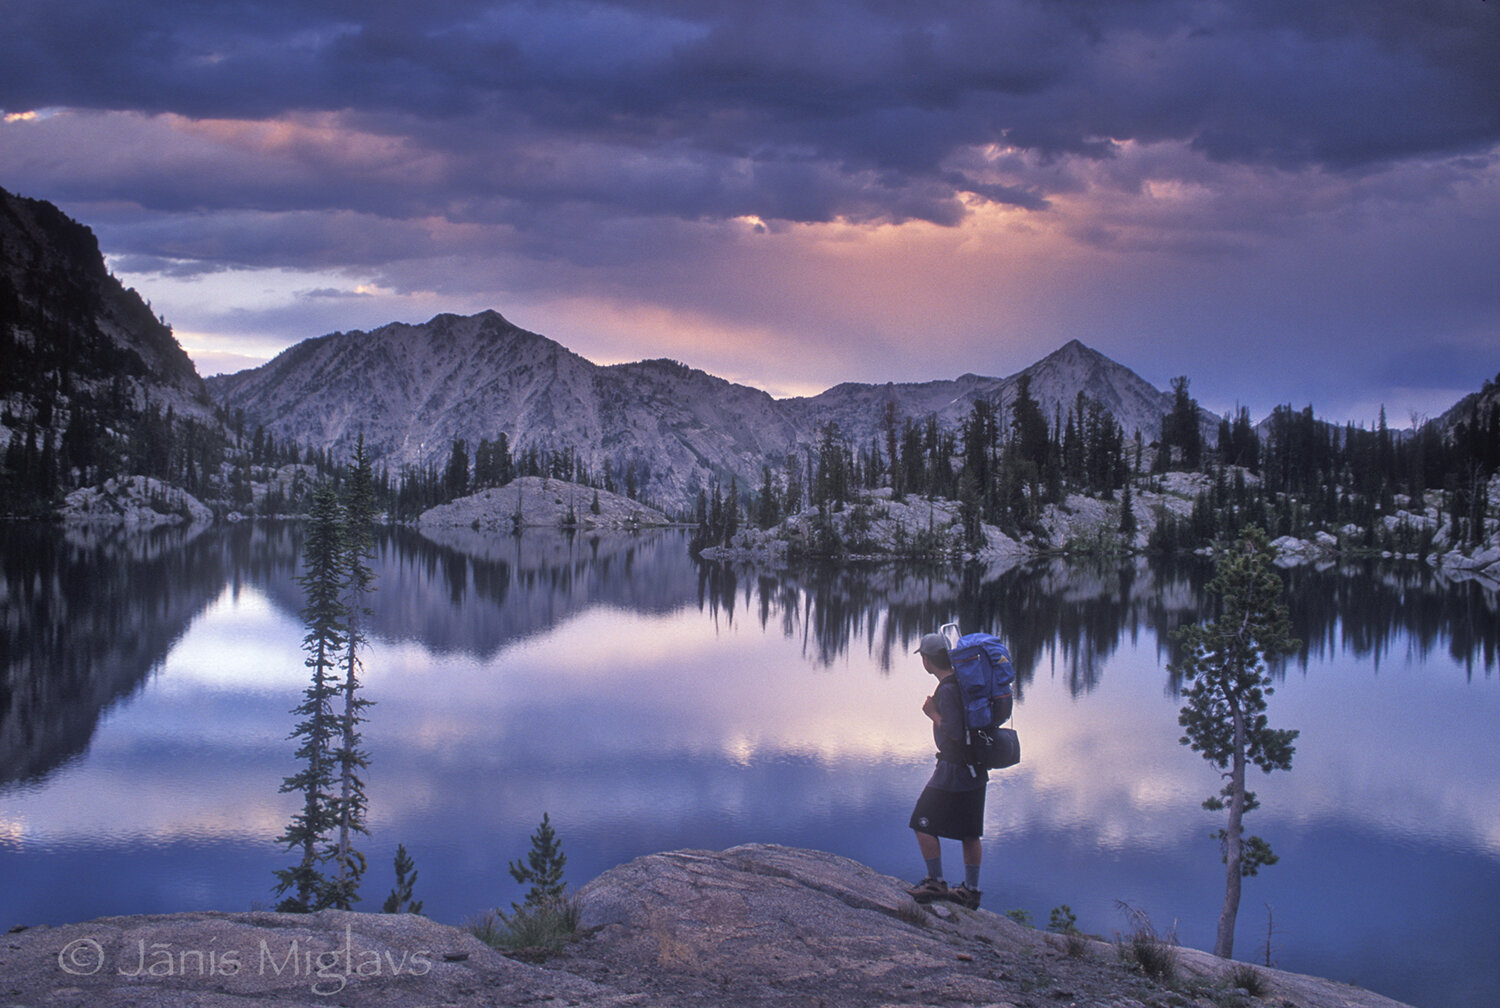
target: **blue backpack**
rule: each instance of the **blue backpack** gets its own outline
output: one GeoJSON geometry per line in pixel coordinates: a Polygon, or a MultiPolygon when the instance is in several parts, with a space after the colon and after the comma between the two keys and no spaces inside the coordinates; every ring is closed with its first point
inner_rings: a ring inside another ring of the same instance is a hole
{"type": "Polygon", "coordinates": [[[939,631],[949,639],[949,656],[956,673],[964,714],[966,738],[973,766],[997,769],[1015,765],[1020,759],[1019,739],[1014,729],[1001,727],[1012,715],[1014,670],[1008,650],[997,637],[981,632],[959,636],[957,624],[947,624],[939,631]]]}

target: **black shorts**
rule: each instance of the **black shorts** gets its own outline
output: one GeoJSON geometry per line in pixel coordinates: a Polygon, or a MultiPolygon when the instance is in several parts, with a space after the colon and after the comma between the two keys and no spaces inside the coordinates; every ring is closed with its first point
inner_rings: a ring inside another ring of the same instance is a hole
{"type": "Polygon", "coordinates": [[[922,833],[959,840],[982,836],[986,787],[980,787],[963,791],[949,791],[928,787],[921,793],[910,819],[910,828],[922,833]]]}

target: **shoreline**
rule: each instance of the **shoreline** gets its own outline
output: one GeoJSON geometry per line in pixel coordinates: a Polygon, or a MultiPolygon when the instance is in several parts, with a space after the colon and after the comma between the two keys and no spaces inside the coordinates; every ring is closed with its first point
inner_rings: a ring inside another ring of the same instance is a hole
{"type": "Polygon", "coordinates": [[[506,957],[464,930],[414,915],[327,911],[303,915],[258,911],[121,916],[10,932],[0,944],[0,975],[5,975],[10,1004],[112,1008],[174,1008],[183,1004],[233,1008],[275,1000],[281,1003],[410,1008],[437,1003],[471,1006],[554,1000],[590,1008],[636,1005],[743,1008],[820,1003],[828,1008],[959,1003],[1035,1008],[1062,1003],[1100,1008],[1158,1005],[1185,1008],[1411,1008],[1383,995],[1318,977],[1216,959],[1207,953],[1160,942],[1171,968],[1157,974],[1136,958],[1140,934],[1107,940],[1074,932],[1042,932],[985,909],[969,911],[944,902],[920,907],[905,894],[905,883],[836,854],[767,844],[747,844],[721,851],[683,850],[647,855],[607,871],[578,890],[581,930],[558,955],[506,957]]]}

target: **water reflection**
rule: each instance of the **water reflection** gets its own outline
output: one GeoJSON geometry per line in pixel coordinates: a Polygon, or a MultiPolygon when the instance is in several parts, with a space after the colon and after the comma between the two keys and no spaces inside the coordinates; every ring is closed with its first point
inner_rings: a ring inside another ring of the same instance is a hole
{"type": "MultiPolygon", "coordinates": [[[[1009,640],[1020,674],[1026,761],[994,785],[985,831],[996,908],[1072,905],[1085,926],[1108,933],[1118,898],[1180,923],[1185,942],[1211,944],[1220,867],[1208,836],[1218,824],[1198,803],[1219,785],[1213,768],[1178,744],[1176,688],[1165,670],[1170,629],[1207,615],[1205,562],[1066,565],[1058,560],[986,569],[863,566],[772,571],[691,561],[681,533],[505,536],[390,530],[380,539],[368,675],[372,868],[366,901],[380,901],[397,841],[416,853],[429,913],[448,922],[521,896],[505,870],[545,810],[560,827],[575,883],[646,851],[762,840],[835,850],[898,876],[912,873],[906,814],[932,758],[918,708],[930,684],[909,653],[918,634],[948,620],[997,630],[1009,640]]],[[[0,694],[6,782],[0,785],[0,925],[162,910],[238,909],[267,899],[290,800],[276,790],[292,764],[288,712],[302,686],[298,525],[251,525],[186,535],[86,536],[32,530],[3,539],[4,693],[0,694]]],[[[1283,966],[1349,978],[1425,1005],[1491,1004],[1500,996],[1500,965],[1483,974],[1479,996],[1456,988],[1476,971],[1411,961],[1412,933],[1470,963],[1485,961],[1500,927],[1500,809],[1494,802],[1497,598],[1479,583],[1450,583],[1417,566],[1338,569],[1288,571],[1289,603],[1305,648],[1280,670],[1273,720],[1303,730],[1293,771],[1265,780],[1254,825],[1284,856],[1246,899],[1274,904],[1283,966]]],[[[1242,916],[1242,946],[1253,949],[1264,924],[1253,907],[1242,916]]]]}
{"type": "Polygon", "coordinates": [[[776,626],[784,635],[802,640],[807,658],[825,665],[841,659],[852,646],[861,645],[886,671],[908,657],[902,650],[908,641],[946,622],[957,621],[964,628],[986,628],[1007,639],[1024,690],[1043,651],[1060,642],[1078,692],[1095,687],[1099,669],[1117,646],[1124,626],[1140,622],[1143,611],[1177,597],[1186,612],[1194,611],[1188,594],[1165,582],[1157,590],[1143,566],[1070,567],[1058,562],[967,569],[882,565],[810,566],[776,574],[705,563],[700,572],[700,604],[715,614],[734,615],[737,593],[744,592],[739,607],[754,612],[762,628],[776,626]]]}
{"type": "Polygon", "coordinates": [[[0,527],[0,560],[4,575],[0,604],[0,785],[37,781],[86,750],[102,712],[121,699],[134,694],[174,642],[237,568],[222,539],[173,528],[131,533],[116,529],[49,529],[10,525],[0,527]]]}
{"type": "MultiPolygon", "coordinates": [[[[296,581],[303,529],[299,523],[256,523],[207,530],[166,528],[145,530],[0,526],[0,667],[0,785],[38,781],[87,749],[100,717],[114,704],[136,693],[190,624],[227,587],[236,597],[244,585],[256,585],[284,613],[295,615],[304,603],[296,581]]],[[[590,605],[611,605],[643,612],[665,612],[692,604],[696,574],[680,537],[613,532],[561,535],[540,530],[503,538],[461,529],[418,534],[405,528],[384,532],[376,546],[373,633],[380,638],[419,641],[432,651],[491,656],[513,641],[543,632],[590,605]]]]}
{"type": "MultiPolygon", "coordinates": [[[[762,628],[777,626],[785,635],[803,640],[805,656],[824,665],[840,659],[854,645],[864,646],[884,670],[900,660],[903,643],[948,621],[989,630],[1007,639],[1023,690],[1043,653],[1060,665],[1075,697],[1097,689],[1102,669],[1123,642],[1147,635],[1159,642],[1161,667],[1177,656],[1170,636],[1180,625],[1213,618],[1215,601],[1205,591],[1213,566],[1202,558],[1155,558],[1108,561],[1041,561],[961,570],[890,565],[807,566],[772,575],[753,567],[703,562],[698,571],[698,605],[731,621],[737,608],[754,613],[762,628]]],[[[1500,600],[1495,587],[1477,579],[1453,579],[1420,565],[1367,563],[1292,569],[1284,573],[1294,634],[1303,645],[1287,665],[1305,669],[1309,661],[1347,652],[1377,667],[1393,647],[1426,656],[1441,647],[1473,677],[1494,675],[1500,650],[1500,600]]],[[[1167,680],[1163,687],[1176,696],[1177,684],[1167,680]]]]}
{"type": "MultiPolygon", "coordinates": [[[[693,571],[684,546],[674,535],[606,531],[566,534],[531,528],[518,537],[458,528],[415,531],[399,527],[380,535],[372,565],[377,587],[370,599],[373,634],[389,639],[414,640],[435,651],[491,656],[509,643],[541,632],[591,605],[612,605],[649,612],[668,611],[690,603],[693,571]]],[[[265,584],[268,593],[291,613],[301,608],[301,594],[290,569],[265,584]]]]}
{"type": "MultiPolygon", "coordinates": [[[[1010,645],[1023,697],[1044,654],[1075,697],[1091,693],[1121,643],[1144,636],[1155,642],[1165,670],[1173,628],[1212,615],[1203,588],[1212,571],[1205,561],[1045,562],[959,569],[894,565],[809,566],[782,573],[689,559],[680,534],[608,532],[566,535],[539,530],[508,537],[466,529],[394,530],[382,534],[375,559],[374,634],[389,640],[415,640],[432,651],[490,658],[515,641],[538,635],[594,605],[658,614],[694,606],[725,627],[743,618],[798,642],[802,657],[823,667],[846,659],[852,648],[870,657],[883,672],[904,663],[907,641],[945,621],[998,632],[1010,645]]],[[[0,530],[4,578],[0,626],[4,678],[0,693],[0,784],[38,780],[86,749],[101,713],[136,691],[195,617],[223,590],[254,583],[289,615],[302,606],[296,577],[301,525],[260,523],[207,531],[44,530],[12,526],[0,530]]],[[[1500,650],[1500,615],[1496,592],[1478,580],[1451,582],[1421,566],[1368,564],[1331,569],[1295,568],[1285,573],[1294,632],[1304,645],[1289,667],[1347,652],[1378,667],[1389,654],[1446,652],[1473,678],[1493,675],[1500,650]]],[[[1163,689],[1175,695],[1176,685],[1163,673],[1163,689]]]]}
{"type": "Polygon", "coordinates": [[[1322,571],[1296,567],[1287,572],[1294,632],[1304,643],[1303,656],[1323,657],[1346,650],[1363,659],[1368,657],[1377,668],[1393,651],[1401,658],[1411,649],[1424,658],[1441,649],[1462,665],[1469,677],[1493,675],[1500,650],[1500,597],[1494,585],[1473,577],[1456,577],[1415,564],[1386,565],[1371,561],[1322,571]]]}

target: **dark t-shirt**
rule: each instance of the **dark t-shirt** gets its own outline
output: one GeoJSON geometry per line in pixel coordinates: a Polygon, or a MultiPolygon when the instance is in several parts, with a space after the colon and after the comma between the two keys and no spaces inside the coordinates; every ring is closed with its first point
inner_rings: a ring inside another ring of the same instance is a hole
{"type": "Polygon", "coordinates": [[[948,791],[965,791],[984,787],[988,779],[987,770],[982,767],[972,767],[957,761],[964,758],[965,751],[962,701],[955,676],[950,676],[940,682],[934,694],[942,723],[933,723],[934,741],[939,751],[936,766],[926,787],[948,791]]]}

